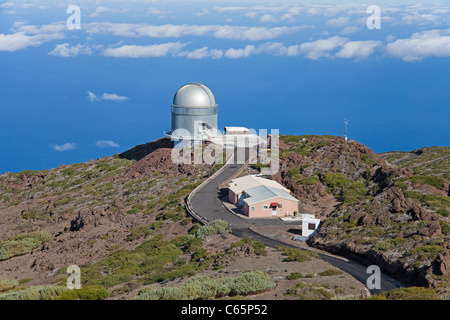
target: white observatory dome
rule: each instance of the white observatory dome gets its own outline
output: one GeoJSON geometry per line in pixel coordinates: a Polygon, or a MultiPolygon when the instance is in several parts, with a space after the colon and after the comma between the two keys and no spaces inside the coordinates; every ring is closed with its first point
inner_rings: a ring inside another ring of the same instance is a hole
{"type": "Polygon", "coordinates": [[[173,99],[173,105],[175,106],[192,108],[211,107],[216,106],[215,98],[211,90],[206,86],[200,83],[190,83],[181,87],[176,93],[173,99]]]}

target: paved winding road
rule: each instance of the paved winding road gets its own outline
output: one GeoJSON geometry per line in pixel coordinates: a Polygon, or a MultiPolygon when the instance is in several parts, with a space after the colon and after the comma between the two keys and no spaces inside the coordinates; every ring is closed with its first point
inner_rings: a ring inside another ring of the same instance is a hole
{"type": "MultiPolygon", "coordinates": [[[[291,222],[284,222],[279,219],[247,219],[241,218],[232,213],[225,208],[220,199],[224,196],[219,189],[220,185],[238,171],[242,164],[236,164],[235,160],[226,164],[216,176],[205,184],[194,193],[191,198],[191,206],[196,214],[210,221],[218,219],[222,219],[228,222],[231,226],[232,234],[242,238],[250,238],[262,242],[267,246],[272,247],[282,246],[296,247],[294,246],[265,236],[248,229],[254,226],[293,225],[295,224],[291,222]]],[[[330,255],[319,253],[321,259],[346,272],[354,277],[365,285],[367,280],[370,275],[366,273],[367,267],[355,262],[330,255]]],[[[394,289],[402,285],[385,274],[381,274],[381,289],[374,289],[369,291],[375,294],[394,289]]]]}

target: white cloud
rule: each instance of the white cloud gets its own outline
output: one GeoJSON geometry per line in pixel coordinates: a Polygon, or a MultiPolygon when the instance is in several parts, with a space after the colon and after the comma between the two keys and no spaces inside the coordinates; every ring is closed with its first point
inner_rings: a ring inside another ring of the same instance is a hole
{"type": "Polygon", "coordinates": [[[101,47],[102,46],[98,46],[92,47],[85,44],[85,45],[78,44],[74,46],[70,46],[69,43],[59,44],[48,54],[61,57],[73,57],[81,54],[92,55],[93,51],[93,49],[101,47]]]}
{"type": "Polygon", "coordinates": [[[331,52],[340,47],[349,40],[347,38],[336,36],[330,38],[317,40],[312,42],[306,42],[301,44],[299,49],[301,53],[305,54],[306,58],[314,60],[324,57],[331,57],[331,52]]]}
{"type": "Polygon", "coordinates": [[[252,45],[248,45],[241,49],[230,48],[224,52],[224,57],[231,59],[246,58],[252,55],[259,54],[272,54],[278,56],[298,56],[300,53],[298,49],[299,45],[295,45],[286,47],[282,43],[276,42],[268,42],[262,44],[258,46],[252,45]]]}
{"type": "Polygon", "coordinates": [[[340,17],[332,19],[331,19],[326,22],[326,26],[333,27],[342,27],[346,25],[348,23],[349,19],[348,17],[340,17]]]}
{"type": "Polygon", "coordinates": [[[276,13],[281,12],[284,8],[281,6],[263,6],[258,5],[254,6],[238,6],[218,7],[214,7],[213,10],[214,10],[220,14],[246,14],[253,13],[257,14],[272,13],[276,13]]]}
{"type": "Polygon", "coordinates": [[[294,17],[295,16],[300,15],[300,14],[304,9],[305,8],[294,6],[296,7],[292,7],[287,10],[286,13],[281,16],[281,20],[286,21],[291,21],[291,22],[295,20],[294,17]]]}
{"type": "Polygon", "coordinates": [[[77,144],[73,143],[70,143],[68,142],[62,145],[56,145],[58,144],[50,145],[51,149],[52,148],[56,151],[60,152],[72,150],[76,148],[77,144]]]}
{"type": "Polygon", "coordinates": [[[258,27],[249,27],[227,26],[222,26],[213,34],[217,38],[233,40],[240,40],[257,41],[273,39],[277,38],[283,35],[290,34],[305,28],[307,26],[286,27],[276,27],[272,28],[258,27]]]}
{"type": "Polygon", "coordinates": [[[128,100],[129,98],[127,97],[118,95],[114,93],[110,94],[111,93],[104,93],[103,95],[99,96],[92,92],[88,91],[87,93],[88,93],[87,99],[92,102],[103,100],[112,101],[123,102],[128,100]]]}
{"type": "Polygon", "coordinates": [[[10,2],[6,2],[1,4],[0,3],[0,8],[7,9],[12,8],[10,7],[14,7],[14,3],[10,2]]]}
{"type": "Polygon", "coordinates": [[[178,54],[178,56],[182,56],[186,57],[190,59],[205,59],[207,58],[218,59],[222,58],[223,54],[223,50],[214,49],[210,49],[206,46],[192,51],[183,51],[178,54]]]}
{"type": "Polygon", "coordinates": [[[87,99],[92,102],[97,101],[99,101],[100,100],[97,95],[89,91],[87,92],[88,94],[87,99]]]}
{"type": "Polygon", "coordinates": [[[253,45],[248,45],[243,49],[237,49],[231,48],[227,50],[226,51],[224,55],[227,58],[231,59],[244,58],[248,57],[253,54],[257,53],[256,47],[253,45]]]}
{"type": "Polygon", "coordinates": [[[120,96],[114,93],[110,94],[106,93],[104,93],[101,97],[102,100],[115,101],[121,102],[126,101],[129,99],[128,97],[124,96],[120,96]]]}
{"type": "Polygon", "coordinates": [[[419,61],[427,57],[450,57],[450,29],[444,30],[433,30],[414,33],[409,39],[399,39],[393,42],[387,44],[385,50],[391,56],[400,58],[405,61],[411,62],[412,61],[419,61]]]}
{"type": "Polygon", "coordinates": [[[203,8],[200,12],[195,13],[196,16],[200,17],[204,15],[209,15],[210,13],[210,12],[207,8],[203,8]]]}
{"type": "Polygon", "coordinates": [[[260,17],[259,21],[262,22],[276,22],[277,20],[273,15],[269,14],[264,14],[264,15],[260,17]]]}
{"type": "Polygon", "coordinates": [[[146,15],[154,15],[163,16],[168,14],[170,12],[166,11],[165,11],[155,7],[151,7],[146,11],[146,15]]]}
{"type": "Polygon", "coordinates": [[[115,148],[119,147],[119,144],[113,141],[109,140],[98,140],[100,141],[96,141],[96,146],[102,148],[106,148],[111,147],[115,148]]]}
{"type": "Polygon", "coordinates": [[[102,14],[105,13],[125,13],[129,10],[125,8],[123,9],[115,9],[109,8],[102,6],[97,6],[94,13],[90,14],[89,17],[97,17],[102,14]]]}
{"type": "Polygon", "coordinates": [[[0,51],[6,51],[13,52],[24,49],[31,46],[38,46],[42,44],[50,41],[64,38],[64,35],[58,33],[52,34],[44,34],[28,35],[22,32],[18,32],[11,34],[0,34],[0,51]]]}
{"type": "Polygon", "coordinates": [[[24,49],[31,46],[39,46],[44,43],[59,39],[65,38],[63,33],[64,29],[63,24],[58,23],[39,26],[29,25],[23,21],[19,21],[14,23],[11,29],[13,33],[7,34],[0,34],[0,51],[6,51],[13,52],[24,49]]]}
{"type": "Polygon", "coordinates": [[[404,15],[401,20],[401,24],[414,25],[423,25],[430,24],[434,26],[437,26],[441,24],[444,18],[442,13],[435,14],[431,13],[423,13],[415,12],[413,13],[404,15]]]}
{"type": "Polygon", "coordinates": [[[382,45],[381,41],[366,40],[368,41],[351,41],[347,42],[342,45],[342,49],[335,54],[335,57],[341,58],[354,59],[361,59],[366,58],[374,52],[374,50],[382,45]]]}
{"type": "Polygon", "coordinates": [[[173,55],[181,51],[181,49],[187,45],[187,43],[173,42],[158,44],[142,46],[136,45],[125,45],[120,47],[114,48],[108,48],[104,50],[103,55],[109,57],[132,58],[143,58],[162,57],[168,55],[173,55]]]}
{"type": "Polygon", "coordinates": [[[284,35],[293,33],[306,28],[310,28],[310,26],[276,27],[271,28],[261,27],[236,26],[224,25],[175,25],[171,24],[161,25],[137,24],[102,22],[94,22],[83,25],[84,30],[90,34],[110,34],[118,36],[131,37],[170,38],[168,37],[179,38],[185,36],[212,36],[219,39],[240,40],[256,41],[272,39],[284,35]]]}
{"type": "Polygon", "coordinates": [[[349,35],[354,33],[358,31],[359,29],[360,31],[360,28],[356,26],[348,26],[344,28],[341,32],[342,35],[349,35]]]}

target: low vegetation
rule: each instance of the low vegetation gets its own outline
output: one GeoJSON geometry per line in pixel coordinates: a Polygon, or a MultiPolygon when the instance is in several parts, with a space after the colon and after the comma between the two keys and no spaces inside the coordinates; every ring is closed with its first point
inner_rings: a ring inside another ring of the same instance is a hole
{"type": "Polygon", "coordinates": [[[0,294],[0,300],[53,300],[55,299],[69,289],[64,286],[31,286],[33,287],[15,289],[6,293],[0,294]]]}
{"type": "Polygon", "coordinates": [[[433,288],[413,287],[407,287],[405,288],[399,288],[386,292],[377,295],[372,296],[368,299],[375,300],[442,300],[438,293],[438,290],[433,288]]]}
{"type": "Polygon", "coordinates": [[[44,243],[50,240],[51,236],[46,232],[38,231],[39,232],[26,233],[22,234],[0,243],[0,261],[6,260],[16,256],[27,254],[40,246],[44,243]]]}
{"type": "Polygon", "coordinates": [[[300,262],[309,261],[313,259],[314,258],[319,258],[319,254],[317,252],[305,250],[297,248],[292,248],[282,246],[284,247],[278,247],[278,250],[281,251],[283,256],[285,256],[284,261],[291,262],[295,261],[300,262]]]}
{"type": "Polygon", "coordinates": [[[180,286],[164,288],[153,288],[141,290],[134,299],[137,300],[200,300],[220,298],[220,297],[237,295],[242,296],[263,292],[275,286],[270,280],[267,274],[257,271],[241,273],[235,280],[228,278],[220,278],[216,279],[205,276],[196,277],[188,280],[180,286]]]}
{"type": "Polygon", "coordinates": [[[15,288],[19,285],[19,282],[15,280],[3,279],[0,278],[0,293],[5,292],[11,290],[15,288]]]}
{"type": "Polygon", "coordinates": [[[328,269],[324,271],[318,273],[319,276],[328,276],[343,275],[343,272],[341,270],[337,269],[328,269]]]}
{"type": "Polygon", "coordinates": [[[330,300],[336,297],[335,295],[324,287],[322,285],[313,283],[299,282],[292,288],[288,290],[285,294],[288,296],[294,297],[300,300],[330,300]]]}
{"type": "Polygon", "coordinates": [[[109,297],[110,295],[109,291],[104,288],[100,286],[85,286],[80,289],[68,290],[65,291],[61,294],[54,299],[56,300],[103,300],[109,297]]]}
{"type": "Polygon", "coordinates": [[[229,223],[223,220],[215,220],[208,223],[208,224],[201,227],[197,230],[196,235],[199,238],[203,238],[210,235],[213,235],[227,232],[229,228],[229,223]]]}

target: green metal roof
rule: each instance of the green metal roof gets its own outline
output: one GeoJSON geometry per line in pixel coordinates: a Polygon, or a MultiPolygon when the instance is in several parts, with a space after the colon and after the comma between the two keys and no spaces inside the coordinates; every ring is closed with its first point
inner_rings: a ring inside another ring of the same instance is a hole
{"type": "Polygon", "coordinates": [[[278,197],[285,199],[295,201],[299,201],[287,192],[282,189],[262,185],[260,186],[245,190],[243,191],[250,196],[242,200],[248,205],[252,205],[252,204],[267,200],[278,197]]]}

